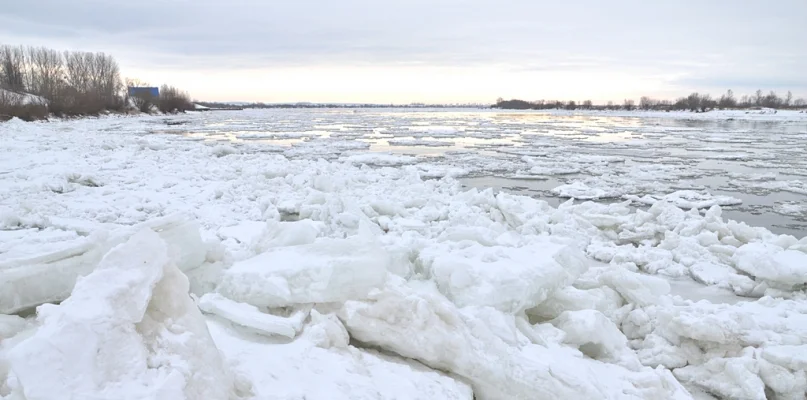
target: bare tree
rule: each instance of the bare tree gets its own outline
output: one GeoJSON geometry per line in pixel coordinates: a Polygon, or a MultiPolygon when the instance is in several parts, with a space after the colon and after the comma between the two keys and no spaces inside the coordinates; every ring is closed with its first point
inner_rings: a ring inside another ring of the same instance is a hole
{"type": "Polygon", "coordinates": [[[28,58],[30,66],[30,85],[29,89],[32,93],[46,98],[50,100],[54,100],[58,97],[58,93],[63,84],[64,76],[64,68],[62,56],[59,52],[49,49],[43,47],[39,48],[32,47],[28,49],[28,58]]]}
{"type": "Polygon", "coordinates": [[[703,94],[705,95],[700,96],[699,104],[701,113],[702,112],[706,112],[706,111],[714,108],[716,104],[716,103],[713,99],[712,101],[711,95],[707,94],[703,94]]]}
{"type": "Polygon", "coordinates": [[[582,108],[585,109],[589,110],[593,108],[593,104],[591,100],[584,100],[582,104],[582,108]]]}
{"type": "Polygon", "coordinates": [[[734,92],[730,88],[725,94],[721,96],[718,102],[718,106],[721,108],[733,108],[737,106],[737,103],[734,97],[734,92]]]}
{"type": "Polygon", "coordinates": [[[659,102],[647,96],[641,96],[639,104],[639,108],[645,110],[650,110],[656,108],[659,102]]]}
{"type": "Polygon", "coordinates": [[[694,112],[699,110],[700,108],[700,97],[699,93],[695,92],[691,94],[686,98],[687,107],[689,110],[694,112]]]}
{"type": "Polygon", "coordinates": [[[787,107],[789,107],[791,105],[793,98],[792,92],[790,91],[788,91],[784,101],[784,105],[787,107]]]}
{"type": "Polygon", "coordinates": [[[17,92],[24,92],[26,88],[25,63],[25,53],[23,47],[7,46],[0,47],[0,87],[17,92]]]}
{"type": "Polygon", "coordinates": [[[194,107],[188,94],[174,87],[167,85],[163,85],[160,90],[158,105],[158,108],[163,112],[182,112],[194,109],[194,107]]]}
{"type": "Polygon", "coordinates": [[[631,99],[625,99],[623,103],[623,108],[628,111],[630,111],[634,109],[635,102],[631,99]]]}
{"type": "Polygon", "coordinates": [[[761,99],[760,105],[770,108],[777,108],[782,105],[783,102],[774,91],[771,91],[761,99]]]}

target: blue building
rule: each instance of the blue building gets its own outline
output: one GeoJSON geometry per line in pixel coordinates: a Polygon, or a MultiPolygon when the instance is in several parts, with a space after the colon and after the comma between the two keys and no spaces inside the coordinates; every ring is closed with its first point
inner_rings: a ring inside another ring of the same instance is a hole
{"type": "Polygon", "coordinates": [[[159,97],[159,87],[128,87],[128,95],[131,97],[150,97],[154,98],[159,97]]]}

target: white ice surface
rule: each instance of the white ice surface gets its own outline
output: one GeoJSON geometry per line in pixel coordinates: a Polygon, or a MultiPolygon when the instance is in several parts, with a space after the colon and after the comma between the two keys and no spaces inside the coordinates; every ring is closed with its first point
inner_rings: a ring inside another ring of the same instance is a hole
{"type": "Polygon", "coordinates": [[[229,399],[233,391],[232,383],[218,350],[214,346],[201,313],[187,294],[189,288],[187,279],[170,260],[167,247],[160,237],[149,230],[142,230],[124,244],[112,249],[93,272],[78,281],[69,299],[58,305],[45,305],[38,310],[37,322],[41,325],[33,335],[10,349],[8,355],[12,378],[27,400],[54,399],[67,395],[76,398],[157,399],[229,399]]]}
{"type": "Polygon", "coordinates": [[[647,195],[641,197],[633,195],[626,195],[625,198],[634,202],[648,205],[652,205],[660,201],[671,203],[682,209],[690,209],[694,208],[698,209],[709,208],[716,205],[722,206],[742,204],[742,200],[726,196],[716,196],[706,193],[700,193],[688,190],[686,191],[677,191],[660,197],[647,195]]]}
{"type": "MultiPolygon", "coordinates": [[[[328,138],[311,137],[282,152],[258,142],[199,142],[179,135],[141,134],[158,129],[179,133],[190,127],[168,126],[150,118],[105,118],[32,124],[16,121],[0,126],[0,275],[14,268],[70,260],[72,252],[101,243],[98,239],[179,212],[189,216],[171,224],[172,229],[145,229],[124,236],[114,251],[98,250],[97,261],[87,263],[74,289],[69,279],[27,268],[33,286],[68,288],[61,298],[49,298],[28,288],[17,292],[36,296],[36,303],[64,300],[60,305],[40,305],[36,317],[2,316],[0,328],[0,395],[16,400],[23,391],[30,400],[66,393],[104,398],[365,399],[561,399],[684,399],[697,397],[798,399],[807,389],[804,349],[807,329],[804,270],[807,240],[724,219],[720,205],[726,203],[700,189],[676,187],[676,182],[692,173],[687,164],[628,163],[622,155],[568,154],[572,147],[545,142],[540,133],[520,136],[540,147],[513,147],[511,142],[487,144],[484,151],[516,156],[503,160],[467,150],[447,154],[461,165],[394,154],[355,152],[368,146],[354,140],[349,127],[328,138]],[[530,171],[549,175],[570,167],[596,176],[566,187],[580,197],[650,196],[643,209],[633,209],[630,201],[612,204],[567,202],[556,208],[532,198],[478,189],[464,190],[452,177],[489,169],[511,174],[530,171]],[[188,293],[190,285],[199,296],[199,312],[188,293]]],[[[463,136],[494,141],[519,130],[519,124],[501,126],[482,120],[462,128],[397,126],[383,132],[421,139],[463,136]]],[[[249,121],[258,113],[190,114],[173,118],[224,124],[254,137],[262,129],[249,121]]],[[[668,118],[735,118],[800,121],[783,113],[758,115],[669,113],[668,118]]],[[[626,124],[603,133],[594,128],[554,133],[582,141],[588,135],[612,133],[633,140],[637,129],[626,124]]],[[[645,137],[670,131],[680,136],[704,134],[701,128],[656,126],[640,128],[645,137]]],[[[706,140],[747,145],[748,136],[713,135],[706,140]]],[[[310,132],[303,119],[291,119],[282,132],[310,132]]],[[[729,178],[772,191],[767,179],[748,180],[736,175],[729,178]]],[[[285,118],[283,113],[265,112],[267,118],[285,118]]],[[[794,179],[777,187],[799,188],[794,179]]],[[[564,111],[540,118],[562,118],[564,111]]]]}
{"type": "Polygon", "coordinates": [[[277,248],[268,251],[253,258],[236,263],[225,272],[217,288],[218,292],[229,298],[256,306],[269,307],[281,307],[299,304],[327,302],[336,302],[365,297],[369,291],[382,285],[389,267],[390,259],[385,251],[372,243],[367,243],[359,239],[332,239],[324,238],[309,244],[277,248]]]}

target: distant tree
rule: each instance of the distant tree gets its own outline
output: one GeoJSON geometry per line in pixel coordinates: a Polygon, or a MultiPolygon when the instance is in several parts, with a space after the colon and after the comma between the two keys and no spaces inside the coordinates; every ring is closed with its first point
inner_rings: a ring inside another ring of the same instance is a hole
{"type": "Polygon", "coordinates": [[[733,108],[737,106],[737,103],[734,97],[734,92],[730,88],[725,94],[721,96],[718,102],[718,106],[721,108],[733,108]]]}
{"type": "Polygon", "coordinates": [[[532,108],[532,104],[523,100],[514,99],[510,100],[504,100],[494,105],[494,108],[511,109],[520,109],[524,110],[532,108]]]}
{"type": "Polygon", "coordinates": [[[763,97],[763,93],[761,89],[758,89],[755,93],[755,103],[757,106],[761,106],[762,105],[763,97]]]}
{"type": "Polygon", "coordinates": [[[739,105],[742,107],[750,107],[751,105],[751,97],[750,97],[747,95],[743,95],[740,100],[739,105]]]}
{"type": "Polygon", "coordinates": [[[605,108],[609,110],[614,109],[614,105],[613,101],[608,101],[606,106],[607,107],[605,108]]]}
{"type": "Polygon", "coordinates": [[[713,100],[709,94],[705,94],[700,97],[699,105],[700,103],[700,111],[702,112],[706,112],[707,110],[714,109],[717,103],[717,102],[713,100]]]}
{"type": "Polygon", "coordinates": [[[635,106],[634,100],[629,99],[625,99],[623,103],[623,108],[628,111],[630,111],[634,109],[634,104],[635,106]]]}
{"type": "Polygon", "coordinates": [[[583,100],[582,107],[584,109],[589,110],[593,108],[593,104],[591,100],[585,100],[584,102],[583,100]]]}
{"type": "Polygon", "coordinates": [[[791,105],[793,98],[792,92],[790,91],[788,91],[784,101],[784,105],[787,107],[789,107],[791,105]]]}
{"type": "Polygon", "coordinates": [[[764,107],[773,108],[777,108],[781,106],[783,102],[774,91],[770,91],[769,93],[762,98],[760,105],[764,107]]]}
{"type": "Polygon", "coordinates": [[[695,112],[699,110],[701,102],[700,101],[701,99],[699,93],[695,92],[688,96],[686,100],[687,102],[687,107],[690,111],[695,112]]]}
{"type": "Polygon", "coordinates": [[[655,109],[659,106],[659,101],[653,99],[647,96],[641,96],[639,104],[639,108],[645,110],[650,110],[655,109]]]}
{"type": "Polygon", "coordinates": [[[793,102],[794,106],[798,107],[802,107],[807,106],[807,100],[804,99],[804,98],[801,98],[797,99],[793,102]]]}
{"type": "Polygon", "coordinates": [[[194,109],[194,106],[188,94],[174,87],[167,85],[163,85],[160,90],[159,96],[157,104],[158,108],[161,112],[169,113],[182,112],[194,109]]]}
{"type": "Polygon", "coordinates": [[[574,110],[578,107],[577,106],[575,101],[568,101],[568,102],[565,107],[568,110],[574,110]]]}

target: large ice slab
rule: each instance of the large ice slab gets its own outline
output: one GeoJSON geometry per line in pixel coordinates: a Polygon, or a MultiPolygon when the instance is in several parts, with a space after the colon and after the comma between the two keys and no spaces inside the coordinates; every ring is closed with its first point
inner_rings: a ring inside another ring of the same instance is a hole
{"type": "Polygon", "coordinates": [[[478,244],[459,246],[437,246],[424,249],[420,256],[422,265],[430,272],[440,291],[459,307],[470,306],[491,306],[505,312],[514,314],[535,306],[545,300],[550,293],[571,283],[588,268],[588,263],[580,251],[569,246],[544,240],[531,243],[521,247],[485,246],[478,244]]]}
{"type": "Polygon", "coordinates": [[[345,301],[364,298],[372,289],[382,286],[391,262],[389,254],[377,244],[360,237],[345,239],[320,238],[311,244],[274,248],[253,258],[236,263],[225,272],[217,289],[218,293],[233,300],[263,307],[283,307],[287,305],[345,301]]]}
{"type": "Polygon", "coordinates": [[[108,233],[103,231],[83,239],[74,241],[71,245],[57,251],[31,256],[7,259],[0,262],[0,313],[12,313],[47,303],[57,302],[65,299],[70,294],[78,277],[88,274],[95,269],[104,254],[116,245],[124,242],[136,232],[143,229],[150,229],[158,233],[165,242],[170,256],[181,270],[186,271],[200,266],[206,259],[207,247],[201,238],[198,223],[181,214],[175,214],[129,227],[122,228],[108,233]]]}
{"type": "Polygon", "coordinates": [[[482,319],[484,315],[492,316],[499,312],[491,309],[492,313],[463,313],[441,295],[434,292],[418,292],[396,278],[392,278],[384,290],[375,292],[368,301],[347,301],[339,314],[351,337],[406,357],[415,359],[431,367],[452,372],[469,380],[473,386],[475,396],[480,399],[594,398],[634,398],[639,399],[671,398],[688,399],[689,395],[669,374],[647,368],[634,372],[619,366],[588,359],[576,350],[562,347],[547,347],[530,343],[513,325],[510,335],[505,335],[506,326],[482,319]],[[514,341],[501,339],[510,336],[514,341]]]}
{"type": "Polygon", "coordinates": [[[471,388],[458,378],[427,368],[417,362],[347,345],[347,334],[339,321],[321,316],[324,320],[318,319],[305,328],[304,336],[290,343],[278,342],[265,337],[248,335],[220,320],[209,320],[208,325],[216,345],[222,351],[238,380],[243,380],[247,398],[264,399],[352,400],[359,399],[396,400],[402,399],[421,400],[443,399],[448,400],[473,400],[471,388]]]}
{"type": "Polygon", "coordinates": [[[9,350],[10,368],[27,400],[41,400],[68,397],[77,398],[156,399],[229,399],[233,392],[232,381],[210,336],[201,313],[188,295],[189,284],[186,277],[170,260],[165,242],[151,230],[142,230],[106,254],[97,269],[78,281],[70,297],[59,305],[46,305],[39,308],[37,318],[41,326],[32,336],[9,350]]]}
{"type": "Polygon", "coordinates": [[[257,307],[244,303],[240,303],[226,298],[217,293],[208,293],[199,299],[198,305],[201,310],[207,313],[213,314],[260,334],[269,335],[277,335],[294,338],[301,329],[304,321],[308,316],[308,312],[300,309],[291,316],[286,318],[262,312],[257,307]]]}

